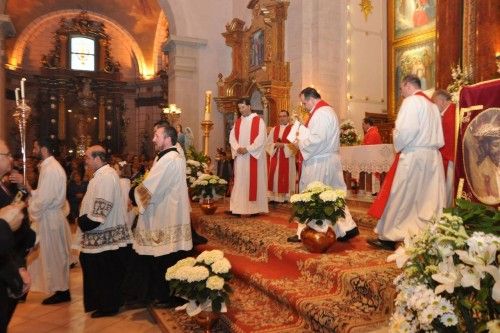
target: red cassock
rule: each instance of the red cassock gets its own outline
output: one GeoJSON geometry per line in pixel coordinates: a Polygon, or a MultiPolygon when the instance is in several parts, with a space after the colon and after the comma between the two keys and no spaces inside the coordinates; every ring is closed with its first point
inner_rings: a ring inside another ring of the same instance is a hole
{"type": "Polygon", "coordinates": [[[369,128],[365,134],[363,141],[364,146],[365,145],[369,145],[382,144],[382,139],[380,135],[377,127],[373,126],[369,128]]]}
{"type": "Polygon", "coordinates": [[[442,155],[445,174],[447,170],[449,161],[453,162],[455,158],[455,129],[456,109],[456,105],[452,103],[445,109],[442,115],[442,123],[444,140],[445,144],[440,150],[442,155]]]}

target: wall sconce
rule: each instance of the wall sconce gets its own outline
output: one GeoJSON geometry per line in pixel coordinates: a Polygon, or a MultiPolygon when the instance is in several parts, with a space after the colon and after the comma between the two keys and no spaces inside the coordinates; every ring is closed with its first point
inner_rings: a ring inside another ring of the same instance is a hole
{"type": "Polygon", "coordinates": [[[178,120],[182,111],[179,107],[176,106],[176,104],[171,104],[167,107],[162,108],[162,116],[165,118],[172,124],[178,120]]]}

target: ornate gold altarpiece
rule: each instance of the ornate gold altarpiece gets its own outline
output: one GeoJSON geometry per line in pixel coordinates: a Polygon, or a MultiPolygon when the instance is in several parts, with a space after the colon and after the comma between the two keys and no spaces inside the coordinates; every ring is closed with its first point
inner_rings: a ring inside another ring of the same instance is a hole
{"type": "Polygon", "coordinates": [[[232,48],[232,73],[225,79],[221,73],[218,78],[218,97],[214,98],[219,112],[224,113],[225,142],[227,147],[229,133],[238,114],[237,101],[241,98],[250,98],[256,90],[260,94],[262,105],[267,116],[266,123],[271,126],[276,124],[279,111],[283,109],[288,110],[290,101],[290,89],[291,85],[290,78],[289,63],[284,61],[285,25],[289,0],[251,0],[246,7],[252,11],[253,16],[251,25],[245,29],[245,22],[236,18],[226,25],[226,31],[222,34],[227,45],[232,48]]]}
{"type": "Polygon", "coordinates": [[[121,82],[120,65],[114,61],[111,55],[111,39],[105,30],[105,26],[102,22],[91,20],[86,12],[82,11],[78,16],[70,19],[61,19],[59,27],[53,34],[53,49],[42,57],[40,75],[35,76],[36,86],[38,92],[35,104],[34,127],[38,135],[58,142],[63,149],[72,150],[80,154],[89,145],[99,143],[105,146],[109,152],[120,152],[123,148],[124,142],[123,137],[126,124],[123,119],[124,105],[125,82],[121,82]],[[70,61],[70,41],[72,36],[83,36],[93,39],[96,45],[95,60],[95,71],[81,71],[71,70],[70,61]]]}

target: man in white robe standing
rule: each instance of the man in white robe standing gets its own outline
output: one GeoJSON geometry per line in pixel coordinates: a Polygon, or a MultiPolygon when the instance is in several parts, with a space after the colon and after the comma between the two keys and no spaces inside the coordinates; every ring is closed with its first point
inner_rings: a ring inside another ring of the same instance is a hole
{"type": "MultiPolygon", "coordinates": [[[[299,185],[299,190],[302,191],[313,181],[320,181],[329,186],[346,191],[346,185],[343,176],[342,166],[340,160],[339,150],[340,142],[340,131],[338,118],[334,110],[325,102],[321,98],[320,94],[313,88],[307,87],[301,91],[300,96],[301,101],[305,107],[310,113],[307,122],[303,125],[305,129],[302,136],[299,134],[296,139],[295,143],[300,150],[303,159],[299,185]]],[[[346,205],[345,210],[345,218],[341,218],[335,223],[333,228],[338,240],[342,241],[346,241],[358,235],[359,231],[346,205]]],[[[299,242],[301,232],[307,225],[298,223],[297,234],[287,239],[290,242],[299,242]]]]}
{"type": "Polygon", "coordinates": [[[291,195],[295,193],[296,173],[295,156],[297,149],[288,141],[287,137],[289,134],[292,126],[289,123],[289,113],[285,110],[281,110],[279,114],[279,125],[274,127],[269,133],[266,145],[266,151],[270,157],[268,168],[268,195],[270,202],[284,202],[289,201],[291,195]]]}
{"type": "MultiPolygon", "coordinates": [[[[69,270],[71,255],[71,234],[68,222],[66,218],[69,212],[69,205],[66,200],[66,183],[67,179],[65,171],[58,161],[52,155],[54,148],[50,142],[42,139],[34,142],[33,155],[41,160],[37,189],[33,191],[27,182],[26,187],[31,196],[28,202],[28,212],[36,230],[39,243],[39,251],[35,251],[28,259],[29,263],[28,270],[32,278],[32,291],[39,291],[53,295],[43,300],[42,304],[53,304],[72,301],[69,289],[69,270]]],[[[10,180],[21,184],[23,180],[22,174],[17,174],[16,178],[10,180]]]]}
{"type": "Polygon", "coordinates": [[[188,251],[193,247],[191,232],[190,213],[190,205],[186,180],[186,161],[179,153],[175,147],[177,140],[177,131],[165,121],[155,123],[153,141],[155,149],[158,153],[148,174],[142,183],[131,189],[131,199],[138,205],[139,215],[137,225],[133,233],[133,251],[131,255],[129,267],[124,284],[124,289],[126,305],[129,309],[143,307],[152,304],[158,307],[174,307],[184,303],[180,300],[170,296],[169,288],[165,276],[166,269],[188,255],[188,251]]]}
{"type": "Polygon", "coordinates": [[[230,204],[230,210],[232,214],[242,215],[253,215],[261,213],[268,213],[267,186],[267,162],[265,150],[265,146],[267,135],[265,123],[257,114],[251,112],[250,99],[239,99],[238,106],[241,116],[237,119],[231,131],[229,140],[234,161],[234,185],[231,193],[230,204]]]}
{"type": "MultiPolygon", "coordinates": [[[[421,90],[420,79],[414,75],[408,75],[402,81],[400,85],[401,92],[404,99],[397,116],[393,137],[395,151],[400,153],[390,191],[381,217],[374,231],[378,234],[378,239],[371,239],[367,242],[373,246],[394,251],[396,242],[404,240],[407,235],[418,232],[426,226],[432,217],[440,214],[445,204],[446,198],[444,172],[442,158],[438,149],[444,145],[443,133],[440,114],[438,108],[421,90]]],[[[384,182],[391,181],[388,176],[384,182]]]]}
{"type": "Polygon", "coordinates": [[[115,169],[107,164],[106,150],[101,146],[91,146],[85,153],[85,159],[86,167],[94,173],[88,185],[87,190],[83,198],[78,219],[78,224],[81,231],[80,252],[80,261],[82,268],[83,279],[84,307],[85,312],[93,311],[90,317],[95,318],[114,315],[118,313],[120,307],[123,303],[122,292],[122,284],[126,269],[127,262],[130,249],[131,237],[130,231],[127,225],[127,211],[124,201],[119,177],[115,169]]]}

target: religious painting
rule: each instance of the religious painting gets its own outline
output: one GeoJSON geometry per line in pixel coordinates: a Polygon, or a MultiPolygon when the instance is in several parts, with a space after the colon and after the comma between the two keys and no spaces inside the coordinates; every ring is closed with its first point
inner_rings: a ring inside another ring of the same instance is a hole
{"type": "Polygon", "coordinates": [[[264,60],[264,31],[259,29],[252,34],[250,40],[250,70],[258,69],[263,66],[264,60]]]}
{"type": "Polygon", "coordinates": [[[436,0],[393,0],[394,20],[394,38],[395,40],[434,29],[436,22],[436,0]]]}
{"type": "Polygon", "coordinates": [[[408,74],[415,74],[420,78],[422,90],[427,90],[435,88],[435,55],[436,43],[434,37],[432,39],[417,43],[413,43],[395,48],[394,61],[394,66],[393,84],[396,103],[393,105],[398,105],[401,101],[400,89],[399,88],[401,80],[408,74]]]}
{"type": "Polygon", "coordinates": [[[463,150],[463,160],[466,178],[471,190],[477,199],[481,202],[488,205],[500,205],[500,108],[490,108],[481,113],[471,121],[464,134],[462,152],[463,150]]]}
{"type": "Polygon", "coordinates": [[[469,86],[465,86],[461,89],[459,102],[460,108],[460,116],[459,120],[460,126],[458,131],[455,173],[455,187],[457,195],[468,200],[479,202],[496,208],[500,208],[500,79],[483,82],[469,86]]]}

